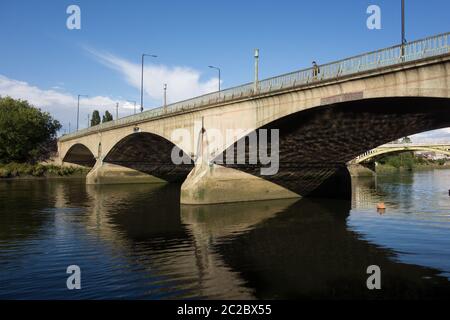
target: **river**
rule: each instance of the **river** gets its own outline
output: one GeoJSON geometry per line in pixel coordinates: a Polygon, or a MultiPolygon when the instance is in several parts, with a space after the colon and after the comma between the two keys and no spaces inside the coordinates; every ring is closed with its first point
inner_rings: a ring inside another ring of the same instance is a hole
{"type": "Polygon", "coordinates": [[[0,181],[0,299],[265,299],[385,299],[450,298],[450,170],[426,170],[353,180],[352,201],[311,199],[267,201],[207,206],[179,206],[179,185],[125,185],[85,186],[83,179],[0,181]],[[366,268],[371,265],[379,265],[381,273],[381,290],[368,290],[366,268]],[[81,271],[81,290],[67,290],[68,265],[78,265],[81,271]],[[377,202],[385,202],[386,212],[377,212],[377,202]]]}

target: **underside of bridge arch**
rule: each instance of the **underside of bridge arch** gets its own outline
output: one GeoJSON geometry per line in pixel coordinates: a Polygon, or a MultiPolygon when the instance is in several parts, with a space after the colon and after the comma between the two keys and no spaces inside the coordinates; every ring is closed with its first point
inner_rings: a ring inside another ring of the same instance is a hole
{"type": "Polygon", "coordinates": [[[95,164],[96,160],[93,154],[92,153],[85,145],[81,144],[75,144],[69,149],[63,159],[63,162],[66,162],[75,164],[88,167],[93,167],[95,164]]]}
{"type": "MultiPolygon", "coordinates": [[[[259,129],[279,129],[279,171],[273,175],[262,175],[260,170],[263,166],[259,160],[257,165],[226,163],[225,155],[233,149],[236,156],[238,142],[231,146],[222,154],[218,156],[215,160],[225,159],[223,166],[239,170],[272,182],[302,196],[312,196],[338,198],[351,198],[351,182],[346,163],[363,153],[378,146],[406,136],[450,126],[450,99],[414,97],[398,97],[361,100],[318,107],[286,116],[266,125],[259,129]]],[[[246,148],[246,159],[248,159],[249,148],[246,148]]],[[[261,131],[256,130],[258,137],[261,131]]]]}
{"type": "Polygon", "coordinates": [[[181,156],[187,156],[182,150],[166,139],[158,135],[146,132],[139,132],[127,136],[118,142],[105,157],[103,161],[109,163],[133,169],[156,177],[171,182],[178,182],[184,180],[193,167],[193,162],[190,164],[182,164],[178,165],[174,164],[171,158],[172,152],[176,152],[181,156]]]}

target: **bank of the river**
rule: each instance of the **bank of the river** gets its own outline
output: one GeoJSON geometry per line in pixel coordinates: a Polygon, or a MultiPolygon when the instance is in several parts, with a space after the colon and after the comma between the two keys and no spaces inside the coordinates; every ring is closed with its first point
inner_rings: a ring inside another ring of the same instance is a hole
{"type": "Polygon", "coordinates": [[[10,163],[6,164],[0,164],[0,179],[36,179],[70,177],[85,177],[90,170],[82,167],[68,166],[63,166],[51,164],[39,164],[17,163],[10,163]]]}

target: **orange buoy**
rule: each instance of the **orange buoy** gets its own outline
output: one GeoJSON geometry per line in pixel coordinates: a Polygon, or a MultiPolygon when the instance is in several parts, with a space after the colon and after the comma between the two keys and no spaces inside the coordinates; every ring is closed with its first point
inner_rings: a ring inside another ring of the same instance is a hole
{"type": "Polygon", "coordinates": [[[382,203],[378,203],[377,206],[377,212],[381,214],[383,214],[384,213],[386,209],[385,204],[381,202],[382,203]]]}

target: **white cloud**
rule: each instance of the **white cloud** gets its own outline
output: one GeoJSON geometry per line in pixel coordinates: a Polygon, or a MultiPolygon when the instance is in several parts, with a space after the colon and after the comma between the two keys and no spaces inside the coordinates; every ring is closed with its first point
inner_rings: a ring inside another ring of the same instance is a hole
{"type": "MultiPolygon", "coordinates": [[[[200,80],[201,72],[188,67],[182,67],[178,66],[170,67],[163,65],[153,64],[152,58],[147,58],[144,70],[144,91],[146,96],[157,102],[158,106],[162,105],[163,95],[163,85],[167,83],[167,97],[168,103],[176,102],[212,92],[217,91],[218,87],[218,78],[211,78],[205,81],[200,80]]],[[[99,61],[108,67],[121,73],[128,84],[140,90],[141,84],[141,64],[134,63],[109,53],[100,52],[90,48],[84,48],[99,61]]],[[[148,104],[144,103],[148,109],[148,104]]]]}
{"type": "MultiPolygon", "coordinates": [[[[60,121],[63,126],[63,132],[68,129],[69,121],[73,131],[76,127],[77,101],[77,96],[71,94],[54,88],[50,89],[42,89],[36,86],[31,85],[26,82],[16,80],[0,75],[0,96],[9,96],[13,98],[26,100],[35,106],[50,113],[56,119],[60,121]]],[[[120,100],[115,100],[109,97],[101,96],[92,96],[94,97],[80,98],[80,128],[87,128],[87,118],[88,114],[92,114],[93,110],[99,110],[102,115],[107,109],[112,113],[115,119],[115,108],[116,102],[119,102],[119,117],[132,114],[134,107],[132,103],[120,100]]]]}
{"type": "Polygon", "coordinates": [[[422,133],[411,136],[412,141],[415,142],[419,143],[421,142],[425,143],[430,142],[449,142],[450,144],[450,128],[445,128],[443,129],[435,130],[422,133]]]}

